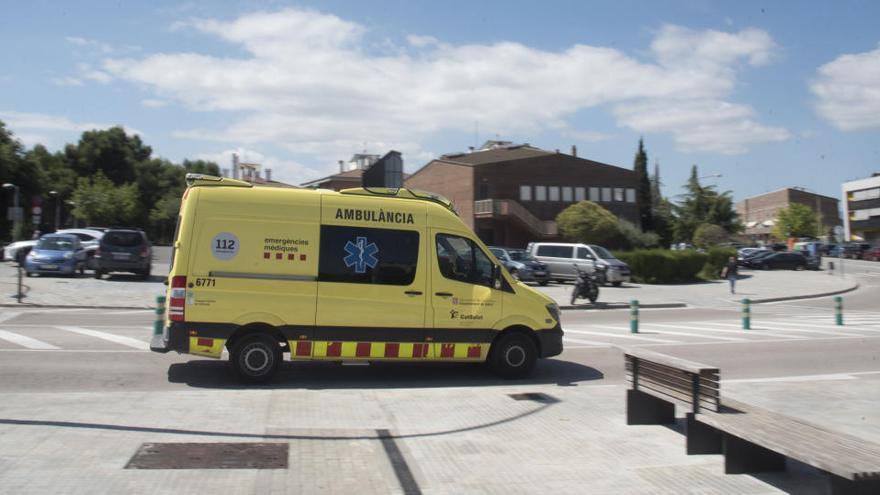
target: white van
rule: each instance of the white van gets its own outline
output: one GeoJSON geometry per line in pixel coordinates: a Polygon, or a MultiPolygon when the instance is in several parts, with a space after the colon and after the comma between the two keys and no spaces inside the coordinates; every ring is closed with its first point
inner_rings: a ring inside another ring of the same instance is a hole
{"type": "Polygon", "coordinates": [[[606,279],[600,283],[610,283],[615,286],[619,286],[625,282],[630,282],[631,272],[628,265],[615,257],[611,252],[601,246],[573,243],[554,243],[538,242],[528,244],[527,250],[530,254],[548,267],[550,278],[557,281],[576,280],[575,263],[582,271],[593,272],[593,261],[598,265],[606,267],[605,274],[606,279]]]}

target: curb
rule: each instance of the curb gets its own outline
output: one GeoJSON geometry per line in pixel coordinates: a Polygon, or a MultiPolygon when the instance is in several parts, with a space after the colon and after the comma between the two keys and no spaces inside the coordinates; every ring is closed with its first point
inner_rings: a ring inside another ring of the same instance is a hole
{"type": "Polygon", "coordinates": [[[851,292],[856,290],[860,287],[860,283],[856,283],[852,286],[845,289],[824,293],[807,295],[770,298],[750,300],[750,304],[757,304],[775,302],[806,299],[826,297],[851,292]]]}
{"type": "MultiPolygon", "coordinates": [[[[575,306],[560,306],[560,310],[603,310],[626,309],[631,308],[630,304],[624,303],[598,303],[594,304],[587,304],[575,306]]],[[[658,303],[654,304],[639,304],[639,309],[657,309],[680,308],[685,308],[689,306],[685,303],[658,303]]]]}

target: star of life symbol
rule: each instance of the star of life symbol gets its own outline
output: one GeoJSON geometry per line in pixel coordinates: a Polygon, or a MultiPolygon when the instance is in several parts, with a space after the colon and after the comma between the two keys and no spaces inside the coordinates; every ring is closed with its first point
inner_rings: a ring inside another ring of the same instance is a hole
{"type": "Polygon", "coordinates": [[[375,243],[372,242],[368,243],[367,237],[357,237],[355,243],[348,240],[344,248],[347,255],[344,259],[345,267],[354,267],[356,273],[365,273],[367,267],[371,268],[375,268],[379,260],[375,255],[378,253],[379,249],[375,243]]]}

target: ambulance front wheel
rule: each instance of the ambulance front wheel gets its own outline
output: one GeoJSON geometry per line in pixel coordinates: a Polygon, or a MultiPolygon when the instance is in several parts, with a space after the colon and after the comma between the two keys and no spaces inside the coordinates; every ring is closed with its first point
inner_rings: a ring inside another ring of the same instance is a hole
{"type": "Polygon", "coordinates": [[[252,334],[241,338],[233,347],[230,357],[230,362],[237,376],[244,381],[254,383],[263,383],[272,379],[276,373],[284,356],[277,340],[266,334],[252,334]]]}
{"type": "Polygon", "coordinates": [[[537,359],[537,351],[534,341],[528,336],[519,332],[514,332],[503,335],[492,345],[489,359],[491,368],[504,378],[511,379],[526,378],[532,373],[537,359]]]}

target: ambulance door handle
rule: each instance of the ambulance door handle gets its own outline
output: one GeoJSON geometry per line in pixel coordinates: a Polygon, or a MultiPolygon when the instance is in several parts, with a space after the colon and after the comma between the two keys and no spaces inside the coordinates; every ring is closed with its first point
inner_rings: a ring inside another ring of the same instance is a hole
{"type": "Polygon", "coordinates": [[[444,292],[436,292],[435,294],[436,296],[445,297],[450,297],[454,295],[452,293],[444,292]]]}
{"type": "Polygon", "coordinates": [[[421,291],[405,291],[405,294],[408,295],[414,296],[419,295],[423,295],[423,292],[421,291]]]}

